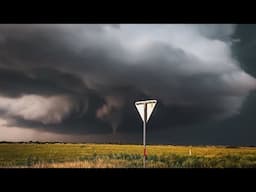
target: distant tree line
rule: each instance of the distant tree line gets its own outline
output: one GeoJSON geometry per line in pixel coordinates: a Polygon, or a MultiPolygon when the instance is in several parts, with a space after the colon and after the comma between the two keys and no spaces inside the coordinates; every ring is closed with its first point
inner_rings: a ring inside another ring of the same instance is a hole
{"type": "Polygon", "coordinates": [[[0,144],[68,144],[65,142],[48,142],[34,141],[19,141],[15,142],[9,141],[0,141],[0,144]]]}

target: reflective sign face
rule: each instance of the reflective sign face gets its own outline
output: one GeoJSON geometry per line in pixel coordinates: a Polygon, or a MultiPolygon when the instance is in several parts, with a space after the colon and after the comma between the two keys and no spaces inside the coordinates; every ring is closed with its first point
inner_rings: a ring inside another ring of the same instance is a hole
{"type": "Polygon", "coordinates": [[[147,121],[148,121],[151,115],[156,104],[156,102],[154,103],[148,103],[147,106],[147,121]]]}
{"type": "Polygon", "coordinates": [[[142,119],[143,122],[144,120],[144,110],[145,104],[135,104],[138,111],[142,119]]]}
{"type": "Polygon", "coordinates": [[[135,103],[135,105],[143,121],[144,121],[144,117],[145,107],[147,108],[147,114],[146,121],[148,121],[152,113],[157,102],[156,100],[148,100],[146,101],[139,101],[135,103]]]}

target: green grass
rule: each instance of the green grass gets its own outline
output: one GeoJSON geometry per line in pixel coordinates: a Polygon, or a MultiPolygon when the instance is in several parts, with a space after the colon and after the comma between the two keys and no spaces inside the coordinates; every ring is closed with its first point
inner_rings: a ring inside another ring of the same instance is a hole
{"type": "MultiPolygon", "coordinates": [[[[122,145],[100,144],[0,144],[0,167],[81,167],[98,167],[102,168],[107,167],[123,167],[127,168],[142,167],[142,160],[143,146],[137,145],[122,145]]],[[[204,146],[206,147],[172,146],[166,145],[164,146],[147,146],[148,152],[147,167],[166,168],[230,168],[256,167],[256,148],[252,147],[245,147],[231,148],[223,146],[204,146]],[[192,148],[192,154],[189,156],[189,149],[192,148]]]]}

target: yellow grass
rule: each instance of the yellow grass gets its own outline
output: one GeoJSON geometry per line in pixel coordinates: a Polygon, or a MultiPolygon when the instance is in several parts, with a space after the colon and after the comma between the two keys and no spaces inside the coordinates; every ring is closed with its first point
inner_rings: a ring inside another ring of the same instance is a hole
{"type": "Polygon", "coordinates": [[[48,163],[36,164],[31,167],[33,168],[120,168],[124,167],[125,163],[125,160],[109,160],[107,161],[102,159],[98,159],[98,160],[91,162],[93,161],[77,161],[73,162],[55,163],[48,163]]]}
{"type": "MultiPolygon", "coordinates": [[[[142,167],[143,145],[125,145],[103,144],[0,144],[0,167],[18,167],[25,168],[29,167],[36,168],[115,168],[142,167]]],[[[246,147],[228,148],[224,146],[183,146],[161,145],[148,145],[148,154],[147,167],[228,167],[256,167],[256,147],[246,147]],[[189,152],[191,149],[191,155],[189,152]]]]}

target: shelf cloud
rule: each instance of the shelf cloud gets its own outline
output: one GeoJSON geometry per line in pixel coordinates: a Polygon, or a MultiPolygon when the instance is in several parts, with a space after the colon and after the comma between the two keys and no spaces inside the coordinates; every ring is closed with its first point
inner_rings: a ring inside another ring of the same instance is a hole
{"type": "Polygon", "coordinates": [[[249,93],[256,89],[256,79],[243,69],[232,48],[235,43],[241,43],[239,37],[234,41],[233,36],[237,29],[238,25],[210,24],[124,24],[118,25],[92,24],[0,24],[0,111],[2,121],[9,121],[4,125],[11,130],[12,126],[53,134],[64,134],[85,136],[93,134],[102,138],[104,134],[119,134],[123,135],[136,134],[140,129],[139,118],[134,105],[135,100],[148,99],[157,99],[159,103],[151,121],[152,130],[167,133],[175,127],[189,127],[200,123],[220,121],[238,115],[249,93]]]}

